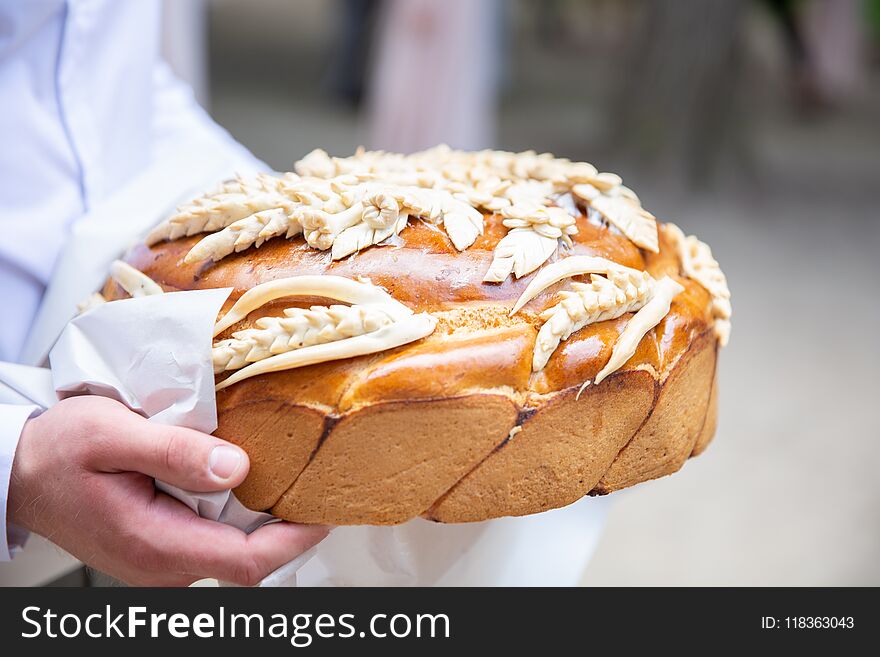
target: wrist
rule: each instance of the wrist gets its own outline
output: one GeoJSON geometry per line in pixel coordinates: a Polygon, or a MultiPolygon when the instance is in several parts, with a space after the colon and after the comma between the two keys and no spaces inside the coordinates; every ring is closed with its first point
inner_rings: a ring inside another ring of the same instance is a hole
{"type": "Polygon", "coordinates": [[[28,500],[35,499],[32,490],[35,467],[32,446],[35,441],[34,435],[38,430],[39,418],[33,418],[26,421],[22,428],[21,434],[15,452],[10,477],[7,501],[7,522],[30,531],[36,531],[34,520],[37,516],[35,508],[29,508],[28,500]]]}

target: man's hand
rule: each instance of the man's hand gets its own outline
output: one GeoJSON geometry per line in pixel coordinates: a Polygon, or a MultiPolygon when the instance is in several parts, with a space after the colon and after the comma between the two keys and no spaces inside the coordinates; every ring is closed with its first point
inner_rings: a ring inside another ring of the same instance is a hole
{"type": "Polygon", "coordinates": [[[66,399],[25,425],[14,460],[7,512],[9,520],[53,541],[85,563],[130,584],[180,586],[208,576],[250,586],[324,538],[327,528],[286,523],[269,524],[248,535],[234,528],[197,517],[189,508],[154,488],[153,477],[185,489],[201,492],[220,491],[239,485],[250,469],[246,452],[218,438],[192,430],[153,424],[114,400],[85,396],[66,399]]]}

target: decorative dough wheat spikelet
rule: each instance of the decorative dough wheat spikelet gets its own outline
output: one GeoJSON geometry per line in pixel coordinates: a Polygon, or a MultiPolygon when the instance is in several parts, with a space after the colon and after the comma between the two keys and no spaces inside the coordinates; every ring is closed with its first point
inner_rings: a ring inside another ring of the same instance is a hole
{"type": "Polygon", "coordinates": [[[237,371],[215,386],[216,390],[221,390],[250,377],[335,360],[345,359],[385,351],[425,337],[434,331],[437,321],[431,314],[425,312],[408,316],[385,325],[376,330],[351,337],[307,346],[287,352],[267,357],[237,371]]]}
{"type": "Polygon", "coordinates": [[[666,223],[663,228],[677,249],[683,273],[706,289],[712,297],[712,309],[714,320],[714,330],[722,347],[726,345],[729,339],[732,309],[728,284],[719,264],[712,255],[711,248],[694,236],[686,236],[676,224],[666,223]]]}
{"type": "Polygon", "coordinates": [[[238,178],[225,182],[210,192],[178,208],[176,213],[149,233],[145,241],[148,246],[164,240],[172,240],[199,233],[220,230],[233,223],[260,211],[277,208],[292,209],[291,199],[284,194],[284,185],[294,182],[299,177],[289,172],[281,177],[259,174],[252,178],[238,178]]]}
{"type": "Polygon", "coordinates": [[[216,371],[241,368],[215,387],[220,390],[252,376],[383,351],[423,338],[433,332],[438,320],[428,313],[413,314],[412,310],[366,279],[353,280],[333,275],[304,275],[270,281],[260,284],[243,294],[214,327],[214,336],[246,317],[252,311],[276,299],[292,296],[319,296],[346,302],[353,306],[313,307],[309,310],[291,309],[285,311],[286,318],[263,318],[257,322],[258,328],[237,332],[232,339],[215,344],[213,356],[216,371]]]}
{"type": "Polygon", "coordinates": [[[272,301],[289,296],[308,296],[328,298],[354,305],[377,307],[397,321],[412,315],[412,310],[396,300],[385,290],[370,283],[369,279],[361,278],[355,280],[333,275],[324,275],[302,275],[267,281],[248,290],[235,303],[215,324],[214,331],[215,336],[242,320],[251,312],[272,301]]]}
{"type": "Polygon", "coordinates": [[[263,173],[259,173],[254,176],[246,178],[239,176],[223,182],[214,189],[205,194],[204,198],[226,194],[278,193],[282,193],[282,184],[293,182],[300,177],[292,172],[286,172],[279,177],[263,173]]]}
{"type": "Polygon", "coordinates": [[[374,331],[394,321],[387,313],[377,309],[359,306],[332,305],[328,307],[314,306],[307,310],[296,308],[286,309],[283,317],[264,317],[257,320],[255,329],[247,329],[234,333],[232,338],[216,343],[213,350],[214,373],[242,368],[247,364],[277,354],[308,346],[339,340],[374,331]]]}
{"type": "MultiPolygon", "coordinates": [[[[609,360],[594,378],[593,383],[597,384],[621,367],[634,355],[639,344],[643,337],[661,321],[668,314],[673,298],[684,290],[683,286],[669,276],[665,276],[652,286],[650,298],[640,310],[630,319],[614,346],[609,360]]],[[[587,381],[581,390],[591,383],[587,381]]]]}
{"type": "MultiPolygon", "coordinates": [[[[595,383],[599,383],[611,373],[622,366],[633,354],[643,336],[660,321],[668,312],[673,298],[684,289],[679,283],[667,276],[656,282],[645,272],[629,268],[604,258],[593,256],[572,256],[546,266],[534,277],[513,307],[510,314],[514,314],[546,288],[566,278],[586,274],[604,274],[611,281],[618,281],[623,287],[621,303],[625,305],[627,297],[635,299],[640,298],[638,311],[630,320],[613,348],[611,357],[595,379],[595,383]],[[629,284],[633,285],[635,290],[628,289],[629,284]]],[[[577,299],[568,309],[563,305],[560,313],[564,311],[566,316],[555,314],[556,306],[545,313],[547,320],[556,320],[545,330],[543,346],[540,335],[536,343],[532,366],[546,364],[545,351],[547,358],[558,345],[559,339],[554,343],[555,335],[570,334],[569,324],[573,317],[587,317],[578,306],[581,301],[577,299]]],[[[618,290],[607,287],[608,292],[618,299],[618,290]]],[[[592,383],[587,381],[584,387],[592,383]]]]}
{"type": "MultiPolygon", "coordinates": [[[[358,184],[359,178],[347,177],[330,181],[318,180],[310,181],[294,176],[279,182],[277,195],[258,195],[259,202],[251,206],[252,212],[247,212],[243,209],[235,214],[236,219],[229,221],[225,215],[223,220],[204,226],[202,232],[206,232],[210,229],[222,229],[217,233],[206,237],[195,246],[186,257],[186,262],[195,262],[207,259],[218,260],[233,252],[239,252],[252,246],[259,247],[265,240],[284,235],[287,239],[303,232],[306,213],[326,215],[346,210],[340,200],[340,191],[350,186],[358,184]]],[[[312,236],[313,231],[306,231],[306,239],[317,248],[329,248],[314,243],[310,236],[318,240],[319,232],[312,236]]]]}
{"type": "Polygon", "coordinates": [[[591,284],[571,283],[572,290],[560,292],[561,301],[544,312],[541,317],[545,322],[539,331],[534,350],[533,370],[538,371],[543,368],[562,340],[566,340],[573,333],[590,324],[616,318],[640,308],[647,302],[653,290],[654,281],[647,272],[611,272],[607,278],[596,274],[591,275],[591,284]]]}

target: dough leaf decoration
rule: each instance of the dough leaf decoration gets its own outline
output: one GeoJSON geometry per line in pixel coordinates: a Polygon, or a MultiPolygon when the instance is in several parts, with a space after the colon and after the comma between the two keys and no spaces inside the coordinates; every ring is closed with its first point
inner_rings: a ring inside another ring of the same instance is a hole
{"type": "Polygon", "coordinates": [[[560,242],[570,247],[572,234],[576,233],[575,218],[562,208],[540,205],[533,202],[526,201],[502,208],[503,224],[510,229],[508,233],[496,246],[492,263],[483,279],[484,282],[503,282],[512,272],[517,279],[532,272],[542,265],[555,253],[560,242]]]}
{"type": "MultiPolygon", "coordinates": [[[[602,181],[597,178],[591,182],[573,185],[572,194],[602,215],[606,220],[617,228],[636,245],[654,253],[659,253],[659,241],[656,217],[641,207],[637,196],[621,184],[619,177],[615,176],[602,181]]],[[[611,176],[614,174],[599,174],[599,176],[611,176]]]]}
{"type": "Polygon", "coordinates": [[[120,260],[116,260],[111,264],[110,271],[111,278],[121,286],[131,297],[135,298],[164,293],[164,289],[148,276],[130,265],[120,260]]]}

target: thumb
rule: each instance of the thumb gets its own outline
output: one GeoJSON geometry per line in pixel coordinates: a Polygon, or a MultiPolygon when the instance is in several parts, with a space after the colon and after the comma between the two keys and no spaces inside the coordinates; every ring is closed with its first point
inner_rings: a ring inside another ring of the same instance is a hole
{"type": "Polygon", "coordinates": [[[186,428],[154,424],[132,413],[130,419],[131,425],[123,428],[115,435],[113,448],[106,451],[97,464],[104,471],[132,471],[142,473],[181,488],[198,492],[208,492],[226,490],[235,487],[243,481],[249,470],[249,460],[247,454],[240,448],[216,437],[186,428]]]}

